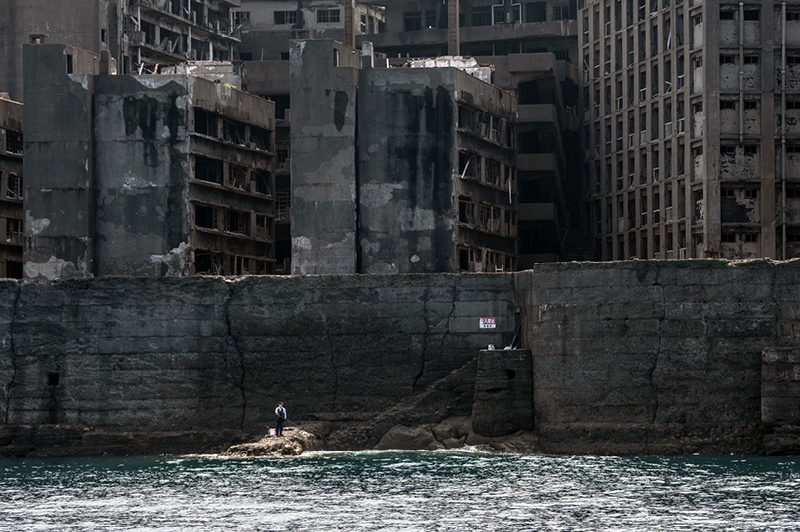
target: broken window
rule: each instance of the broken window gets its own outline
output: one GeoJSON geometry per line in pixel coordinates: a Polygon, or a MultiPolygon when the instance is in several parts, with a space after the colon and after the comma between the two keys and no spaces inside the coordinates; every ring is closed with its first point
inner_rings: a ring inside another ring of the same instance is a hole
{"type": "Polygon", "coordinates": [[[195,177],[196,179],[223,185],[223,165],[222,161],[207,158],[199,156],[195,156],[195,177]]]}
{"type": "Polygon", "coordinates": [[[474,225],[476,220],[475,217],[475,209],[476,205],[468,197],[463,199],[459,199],[459,222],[467,224],[474,225]]]}
{"type": "Polygon", "coordinates": [[[221,254],[209,251],[195,250],[194,255],[195,258],[194,263],[195,274],[205,273],[217,275],[221,274],[221,254]]]}
{"type": "Polygon", "coordinates": [[[194,109],[194,117],[195,131],[196,133],[213,137],[218,137],[217,124],[217,117],[215,114],[200,108],[196,107],[194,109]]]}
{"type": "Polygon", "coordinates": [[[218,229],[218,210],[214,207],[202,205],[195,205],[195,226],[201,228],[214,229],[218,229]]]}
{"type": "Polygon", "coordinates": [[[459,174],[462,179],[479,179],[480,173],[479,174],[480,157],[475,155],[462,152],[459,152],[459,174]]]}
{"type": "Polygon", "coordinates": [[[244,190],[246,187],[246,168],[234,165],[230,165],[230,187],[244,190]]]}
{"type": "Polygon", "coordinates": [[[286,191],[280,191],[276,193],[276,198],[277,220],[284,220],[287,218],[289,210],[291,203],[290,193],[286,191]]]}
{"type": "Polygon", "coordinates": [[[18,244],[22,244],[22,220],[14,219],[6,219],[6,242],[11,243],[18,244]]]}
{"type": "Polygon", "coordinates": [[[255,234],[256,238],[267,239],[269,238],[268,221],[268,217],[264,215],[256,215],[256,225],[255,234]]]}
{"type": "Polygon", "coordinates": [[[252,174],[255,184],[255,188],[254,192],[261,194],[268,195],[270,194],[270,173],[266,171],[260,170],[253,170],[252,174]]]}
{"type": "Polygon", "coordinates": [[[500,166],[498,162],[493,160],[487,160],[486,165],[486,183],[492,185],[496,186],[500,186],[500,166]]]}
{"type": "Polygon", "coordinates": [[[250,138],[251,140],[251,147],[255,147],[253,148],[264,151],[269,151],[270,143],[270,132],[262,128],[251,126],[250,138]]]}
{"type": "Polygon", "coordinates": [[[23,200],[22,182],[22,178],[15,174],[8,174],[7,191],[6,198],[16,200],[23,200]]]}
{"type": "Polygon", "coordinates": [[[22,134],[13,131],[7,130],[6,133],[6,152],[9,153],[19,155],[23,155],[23,138],[22,134]]]}
{"type": "Polygon", "coordinates": [[[245,125],[240,123],[225,119],[223,119],[223,140],[230,143],[241,145],[245,145],[245,125]]]}
{"type": "Polygon", "coordinates": [[[249,235],[249,221],[250,217],[249,213],[231,210],[228,213],[228,219],[227,230],[232,233],[247,235],[249,235]]]}

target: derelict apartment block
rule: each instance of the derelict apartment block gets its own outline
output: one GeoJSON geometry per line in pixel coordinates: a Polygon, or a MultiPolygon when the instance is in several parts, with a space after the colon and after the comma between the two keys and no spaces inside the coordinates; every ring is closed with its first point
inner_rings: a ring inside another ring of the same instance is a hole
{"type": "Polygon", "coordinates": [[[111,58],[62,45],[25,45],[25,67],[27,153],[24,162],[26,174],[25,277],[45,279],[118,275],[131,276],[178,276],[200,273],[231,275],[274,271],[274,104],[225,84],[190,75],[112,75],[111,58]]]}
{"type": "Polygon", "coordinates": [[[235,47],[240,41],[232,15],[233,9],[239,6],[239,0],[130,0],[121,4],[122,49],[123,73],[153,73],[158,65],[169,65],[188,60],[227,61],[233,60],[235,47]]]}
{"type": "Polygon", "coordinates": [[[23,184],[23,127],[22,104],[9,99],[7,93],[0,93],[0,231],[5,230],[4,235],[0,232],[0,277],[21,278],[22,272],[23,184]]]}
{"type": "Polygon", "coordinates": [[[518,97],[515,147],[518,176],[518,269],[529,268],[536,262],[591,258],[575,253],[580,243],[580,197],[577,177],[581,171],[578,110],[581,85],[578,70],[572,65],[577,63],[577,3],[566,0],[547,2],[501,2],[481,0],[441,1],[402,1],[391,2],[386,7],[386,33],[357,37],[359,41],[373,40],[375,51],[386,55],[391,65],[400,66],[409,61],[406,57],[433,57],[447,55],[470,55],[481,65],[492,65],[491,82],[518,97]]]}
{"type": "Polygon", "coordinates": [[[796,2],[704,2],[697,0],[608,0],[586,3],[581,9],[581,50],[584,87],[585,185],[598,258],[609,260],[633,258],[738,258],[761,257],[786,259],[800,256],[800,41],[800,5],[796,2]]]}
{"type": "Polygon", "coordinates": [[[401,68],[374,68],[374,59],[367,45],[361,53],[336,41],[306,40],[293,42],[291,63],[293,104],[291,119],[292,207],[292,273],[382,273],[513,270],[516,266],[516,177],[515,158],[516,97],[457,68],[422,64],[401,68]]]}

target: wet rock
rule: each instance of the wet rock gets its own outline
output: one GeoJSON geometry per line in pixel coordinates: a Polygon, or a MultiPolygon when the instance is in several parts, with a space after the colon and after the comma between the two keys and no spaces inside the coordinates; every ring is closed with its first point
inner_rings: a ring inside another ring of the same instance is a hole
{"type": "Polygon", "coordinates": [[[457,439],[467,435],[471,430],[471,425],[470,418],[466,416],[455,416],[444,420],[432,428],[432,432],[438,441],[443,442],[448,439],[457,439]]]}
{"type": "Polygon", "coordinates": [[[277,455],[292,456],[299,455],[306,451],[316,450],[319,448],[318,439],[314,434],[301,430],[291,430],[285,429],[282,436],[265,436],[255,442],[246,443],[235,445],[223,452],[221,456],[273,456],[277,455]]]}
{"type": "Polygon", "coordinates": [[[448,438],[442,441],[442,443],[446,449],[456,449],[464,447],[466,438],[466,436],[459,438],[448,438]]]}
{"type": "Polygon", "coordinates": [[[436,440],[431,431],[429,426],[417,426],[409,427],[401,425],[396,425],[385,434],[374,448],[378,450],[432,450],[443,449],[444,445],[436,440]]]}

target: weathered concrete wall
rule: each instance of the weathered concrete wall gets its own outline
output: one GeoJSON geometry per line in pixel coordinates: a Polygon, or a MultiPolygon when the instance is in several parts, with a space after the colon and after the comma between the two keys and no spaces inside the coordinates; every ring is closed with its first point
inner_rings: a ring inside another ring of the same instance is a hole
{"type": "Polygon", "coordinates": [[[352,273],[357,271],[356,243],[357,239],[356,214],[356,90],[360,57],[342,45],[331,41],[292,41],[290,56],[290,76],[292,92],[291,134],[292,224],[292,238],[292,268],[294,274],[329,274],[352,273]]]}
{"type": "Polygon", "coordinates": [[[82,424],[101,430],[264,430],[278,400],[286,401],[292,421],[330,413],[351,413],[358,418],[393,405],[472,361],[481,347],[510,343],[514,325],[513,276],[445,275],[422,276],[251,277],[232,282],[219,278],[108,278],[37,284],[0,283],[0,336],[0,422],[13,425],[82,424]],[[498,329],[479,329],[479,317],[496,316],[498,329]]]}
{"type": "Polygon", "coordinates": [[[94,221],[93,168],[92,97],[94,79],[92,75],[99,73],[99,56],[66,45],[25,45],[23,49],[25,63],[31,66],[23,73],[26,96],[25,121],[26,155],[24,159],[25,215],[24,227],[26,243],[24,254],[24,273],[27,278],[57,278],[86,277],[92,274],[94,221]]]}
{"type": "Polygon", "coordinates": [[[287,401],[291,421],[327,423],[332,448],[372,447],[392,426],[436,424],[452,416],[469,416],[475,433],[490,437],[533,428],[538,451],[553,453],[667,454],[698,452],[800,453],[797,376],[800,322],[800,261],[776,263],[765,260],[739,263],[697,261],[543,264],[531,271],[509,274],[428,275],[212,278],[108,278],[45,283],[0,282],[0,453],[9,433],[24,425],[83,424],[97,431],[263,431],[278,400],[287,401]],[[513,333],[516,311],[521,311],[524,350],[478,352],[489,344],[507,346],[513,333]],[[478,329],[480,316],[497,316],[497,330],[478,329]]]}
{"type": "Polygon", "coordinates": [[[455,218],[453,173],[455,148],[455,69],[368,69],[360,71],[359,96],[359,144],[358,148],[359,190],[359,247],[361,255],[361,271],[365,273],[411,273],[453,271],[458,269],[453,228],[455,218]]]}
{"type": "Polygon", "coordinates": [[[544,452],[573,453],[598,452],[615,453],[758,452],[762,450],[761,380],[762,350],[768,347],[789,347],[799,345],[797,311],[800,300],[800,262],[773,263],[768,261],[733,263],[719,261],[624,262],[623,263],[538,265],[534,271],[519,273],[517,279],[517,304],[525,309],[524,345],[533,348],[535,426],[544,452]]]}
{"type": "Polygon", "coordinates": [[[96,218],[95,275],[186,275],[191,267],[187,259],[189,240],[188,213],[189,147],[187,107],[190,103],[188,76],[176,75],[164,76],[99,76],[95,78],[94,103],[94,135],[95,163],[94,186],[97,196],[95,211],[96,218]]]}

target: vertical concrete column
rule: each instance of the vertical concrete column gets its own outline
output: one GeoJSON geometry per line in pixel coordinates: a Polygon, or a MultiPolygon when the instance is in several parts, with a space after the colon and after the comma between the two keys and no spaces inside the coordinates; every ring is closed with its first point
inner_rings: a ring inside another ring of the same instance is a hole
{"type": "Polygon", "coordinates": [[[292,219],[292,266],[294,275],[357,273],[356,165],[356,91],[358,72],[356,61],[359,57],[352,49],[330,40],[296,40],[290,44],[290,84],[292,96],[291,131],[292,219]]]}
{"type": "Polygon", "coordinates": [[[24,274],[26,278],[58,279],[93,276],[94,197],[93,192],[94,149],[92,103],[94,84],[93,70],[99,70],[99,58],[94,54],[60,44],[23,46],[24,75],[26,156],[24,160],[25,190],[25,229],[24,274]],[[72,66],[72,74],[67,74],[68,64],[72,66]]]}
{"type": "Polygon", "coordinates": [[[362,69],[374,68],[374,50],[373,43],[365,40],[362,44],[362,69]]]}
{"type": "Polygon", "coordinates": [[[460,56],[459,13],[459,0],[448,0],[448,55],[453,56],[460,56]]]}
{"type": "Polygon", "coordinates": [[[531,350],[483,350],[479,352],[473,407],[473,429],[476,433],[486,436],[502,436],[521,430],[532,430],[534,425],[533,400],[533,375],[531,350]]]}

